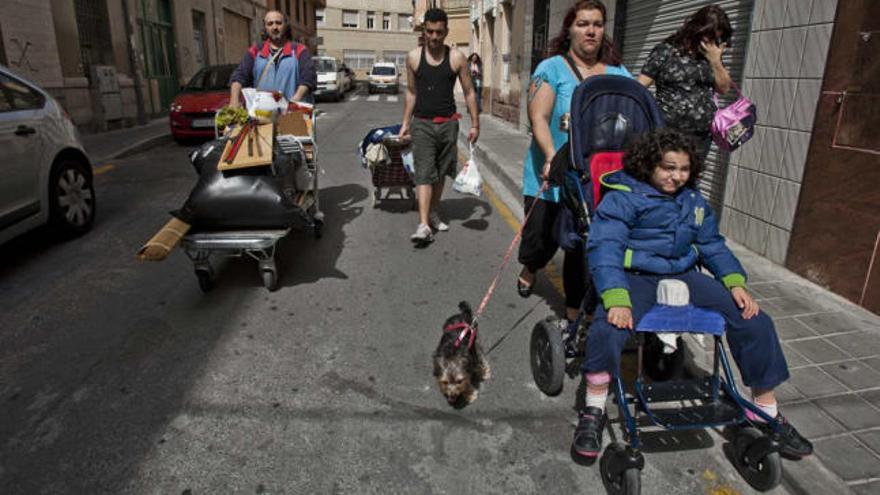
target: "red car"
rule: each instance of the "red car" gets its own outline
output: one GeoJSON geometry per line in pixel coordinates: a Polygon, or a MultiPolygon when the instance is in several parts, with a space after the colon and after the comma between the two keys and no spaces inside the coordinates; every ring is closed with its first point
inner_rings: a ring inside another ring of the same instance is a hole
{"type": "Polygon", "coordinates": [[[195,138],[214,138],[214,116],[217,111],[229,103],[229,79],[237,64],[230,64],[205,67],[196,73],[171,104],[169,117],[172,136],[177,141],[195,138]]]}

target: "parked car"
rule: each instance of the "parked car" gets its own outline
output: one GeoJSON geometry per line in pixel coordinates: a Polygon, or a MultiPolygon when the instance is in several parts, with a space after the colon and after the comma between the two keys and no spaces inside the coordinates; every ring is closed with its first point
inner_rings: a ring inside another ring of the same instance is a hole
{"type": "Polygon", "coordinates": [[[317,88],[314,95],[316,99],[321,98],[327,98],[336,101],[342,100],[347,89],[346,87],[347,81],[341,66],[335,58],[323,56],[316,56],[313,59],[317,76],[317,88]]]}
{"type": "Polygon", "coordinates": [[[378,62],[373,65],[368,76],[368,93],[371,94],[378,91],[388,91],[397,95],[399,88],[399,74],[396,65],[391,62],[378,62]]]}
{"type": "Polygon", "coordinates": [[[214,138],[214,116],[217,111],[229,103],[229,81],[232,73],[238,65],[226,64],[205,67],[197,72],[183,88],[173,101],[170,107],[169,120],[173,138],[177,141],[195,138],[214,138]]]}
{"type": "Polygon", "coordinates": [[[344,64],[342,64],[341,67],[343,74],[345,80],[347,85],[346,92],[354,89],[356,85],[355,76],[354,72],[344,64]]]}
{"type": "Polygon", "coordinates": [[[96,205],[91,164],[74,125],[60,104],[39,86],[11,72],[7,67],[0,65],[0,147],[2,158],[0,165],[0,243],[47,222],[64,236],[82,235],[91,228],[95,217],[96,205]]]}

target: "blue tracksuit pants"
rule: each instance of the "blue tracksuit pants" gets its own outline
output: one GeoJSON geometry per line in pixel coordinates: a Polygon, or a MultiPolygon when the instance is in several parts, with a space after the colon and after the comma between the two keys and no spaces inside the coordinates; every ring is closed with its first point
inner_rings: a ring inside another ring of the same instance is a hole
{"type": "MultiPolygon", "coordinates": [[[[731,354],[739,368],[744,384],[749,387],[761,389],[772,389],[789,378],[789,371],[772,320],[763,310],[749,320],[741,317],[742,310],[737,307],[728,290],[718,281],[697,271],[690,271],[676,275],[656,275],[627,273],[634,322],[637,326],[641,318],[656,302],[656,288],[661,279],[676,279],[684,281],[688,285],[691,302],[694,306],[716,311],[722,315],[727,324],[726,337],[731,354]]],[[[600,302],[597,307],[587,338],[586,355],[581,367],[583,373],[607,371],[614,376],[619,376],[621,356],[625,343],[632,334],[630,330],[620,329],[608,323],[606,311],[600,302]]]]}

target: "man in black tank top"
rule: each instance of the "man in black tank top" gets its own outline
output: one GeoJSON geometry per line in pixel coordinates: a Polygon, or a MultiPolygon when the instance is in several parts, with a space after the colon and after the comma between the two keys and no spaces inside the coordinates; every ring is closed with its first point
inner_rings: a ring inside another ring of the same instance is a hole
{"type": "Polygon", "coordinates": [[[456,171],[457,155],[457,140],[460,116],[456,111],[454,92],[456,78],[461,82],[471,123],[468,135],[469,142],[475,143],[479,135],[479,122],[475,94],[465,56],[456,49],[452,49],[443,43],[448,32],[448,17],[442,9],[433,8],[427,10],[424,17],[424,46],[411,50],[407,57],[407,88],[401,134],[404,138],[411,137],[419,208],[419,225],[410,239],[421,247],[433,241],[434,231],[448,231],[448,225],[441,221],[438,210],[446,176],[453,177],[456,171]]]}

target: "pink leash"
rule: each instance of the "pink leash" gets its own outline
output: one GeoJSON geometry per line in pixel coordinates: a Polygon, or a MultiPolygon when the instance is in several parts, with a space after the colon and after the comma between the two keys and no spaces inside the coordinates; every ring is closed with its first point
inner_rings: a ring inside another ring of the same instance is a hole
{"type": "Polygon", "coordinates": [[[548,181],[544,181],[533,202],[526,214],[520,227],[513,239],[494,278],[482,300],[480,305],[475,313],[471,324],[461,323],[444,328],[445,331],[452,331],[462,329],[455,343],[455,347],[458,347],[467,336],[468,338],[468,349],[472,346],[476,336],[477,321],[485,309],[497,285],[498,281],[510,259],[513,249],[520,240],[522,236],[523,231],[541,196],[549,187],[548,181]]]}

